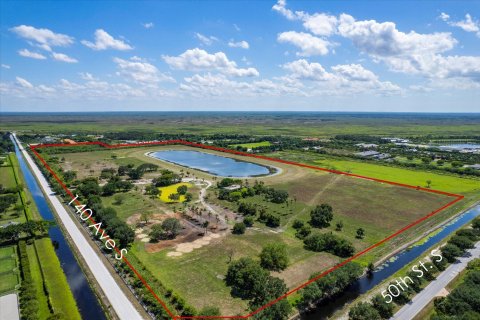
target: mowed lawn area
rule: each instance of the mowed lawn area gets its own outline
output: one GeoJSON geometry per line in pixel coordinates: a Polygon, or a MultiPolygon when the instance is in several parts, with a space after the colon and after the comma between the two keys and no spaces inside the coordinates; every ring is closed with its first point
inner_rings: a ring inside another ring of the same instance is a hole
{"type": "Polygon", "coordinates": [[[11,246],[0,247],[0,295],[12,291],[14,291],[17,285],[20,284],[20,275],[19,271],[17,258],[16,249],[14,245],[9,245],[11,246]]]}

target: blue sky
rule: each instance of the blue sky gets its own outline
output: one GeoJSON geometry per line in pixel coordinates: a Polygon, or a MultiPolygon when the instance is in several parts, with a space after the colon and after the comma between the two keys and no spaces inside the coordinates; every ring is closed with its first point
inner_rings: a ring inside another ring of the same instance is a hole
{"type": "Polygon", "coordinates": [[[1,1],[0,54],[0,106],[2,111],[217,110],[264,110],[474,112],[480,112],[480,1],[267,1],[6,1],[1,1]]]}

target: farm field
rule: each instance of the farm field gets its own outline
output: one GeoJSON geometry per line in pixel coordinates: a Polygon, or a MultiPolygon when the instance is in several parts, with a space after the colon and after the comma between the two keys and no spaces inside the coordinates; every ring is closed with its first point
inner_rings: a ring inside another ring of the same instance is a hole
{"type": "Polygon", "coordinates": [[[242,147],[245,148],[254,148],[266,146],[270,146],[272,144],[268,141],[262,141],[260,142],[248,143],[229,145],[230,148],[242,147]]]}
{"type": "MultiPolygon", "coordinates": [[[[144,236],[136,238],[130,254],[134,254],[157,279],[198,309],[214,304],[220,308],[222,315],[245,313],[247,306],[246,301],[231,296],[229,287],[225,286],[224,277],[230,261],[242,257],[257,257],[265,245],[272,243],[282,243],[286,245],[291,263],[286,270],[276,273],[291,288],[300,285],[312,274],[327,269],[342,259],[328,252],[313,252],[305,249],[303,242],[295,237],[294,220],[300,220],[308,224],[311,210],[317,205],[328,202],[333,208],[334,217],[330,226],[316,231],[322,233],[330,232],[352,242],[357,252],[379,241],[403,227],[451,201],[451,197],[345,176],[273,162],[263,159],[251,159],[240,156],[228,155],[235,158],[280,168],[280,173],[272,176],[244,179],[244,183],[263,182],[266,186],[288,192],[290,201],[278,204],[267,202],[260,196],[247,197],[243,201],[280,217],[280,225],[276,228],[271,228],[258,221],[242,235],[234,235],[227,231],[212,230],[206,244],[189,245],[204,235],[188,235],[177,241],[170,240],[154,244],[146,243],[144,236]],[[364,228],[366,236],[360,240],[354,233],[359,228],[364,228]],[[344,226],[341,232],[335,229],[336,222],[342,222],[344,226]],[[186,246],[191,248],[185,251],[178,249],[186,246]]],[[[207,173],[154,159],[147,156],[147,152],[171,149],[189,150],[194,148],[182,146],[158,146],[96,151],[85,153],[64,153],[55,155],[42,152],[46,159],[65,159],[58,165],[64,170],[75,170],[81,178],[98,176],[103,168],[117,169],[120,165],[150,163],[159,165],[160,169],[168,169],[178,173],[188,173],[190,178],[200,179],[214,182],[220,179],[207,173]]],[[[153,221],[161,221],[166,217],[188,209],[189,205],[177,206],[143,195],[142,188],[157,173],[149,171],[135,189],[128,192],[125,202],[116,207],[120,217],[134,228],[138,228],[140,212],[148,211],[154,213],[153,221]]],[[[207,192],[207,199],[214,209],[226,213],[237,211],[238,203],[217,199],[218,188],[214,185],[207,192]]],[[[349,164],[335,161],[317,163],[318,159],[300,159],[301,154],[276,153],[275,156],[285,159],[314,163],[320,166],[335,166],[339,170],[346,170],[349,164]]],[[[401,173],[388,171],[395,168],[385,167],[383,176],[380,169],[359,166],[362,171],[356,173],[397,181],[401,173]]],[[[445,179],[437,180],[436,188],[454,188],[459,181],[455,177],[439,176],[445,179]]],[[[359,261],[364,264],[376,261],[381,255],[373,252],[359,261]]],[[[425,176],[412,175],[404,183],[420,182],[425,176]]],[[[101,197],[104,205],[115,206],[111,197],[101,197]]],[[[476,191],[472,184],[463,186],[464,190],[476,191]]],[[[231,228],[238,217],[226,221],[231,228]]],[[[201,151],[226,156],[225,154],[209,150],[201,151]]],[[[388,245],[383,250],[393,250],[388,245]]],[[[141,233],[143,228],[136,229],[141,233]]]]}
{"type": "Polygon", "coordinates": [[[17,258],[16,250],[15,246],[5,246],[0,248],[0,295],[15,290],[17,285],[20,284],[20,277],[17,258]]]}
{"type": "Polygon", "coordinates": [[[432,180],[431,188],[443,191],[462,194],[469,193],[480,193],[480,181],[476,179],[463,178],[418,170],[412,170],[350,160],[340,160],[332,157],[310,153],[294,152],[280,152],[266,154],[266,156],[312,164],[327,168],[376,178],[425,187],[427,180],[432,180]]]}

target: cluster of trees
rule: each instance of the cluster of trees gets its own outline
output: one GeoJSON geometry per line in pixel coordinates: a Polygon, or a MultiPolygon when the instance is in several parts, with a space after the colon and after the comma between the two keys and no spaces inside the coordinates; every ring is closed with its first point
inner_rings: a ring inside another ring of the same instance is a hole
{"type": "Polygon", "coordinates": [[[305,248],[312,251],[319,252],[325,251],[341,257],[349,257],[353,255],[355,251],[354,246],[347,240],[339,237],[330,232],[325,234],[315,233],[310,235],[305,238],[304,241],[305,248]]]}
{"type": "MultiPolygon", "coordinates": [[[[225,280],[227,285],[232,288],[232,295],[244,299],[249,300],[249,306],[253,311],[269,302],[282,296],[287,292],[287,288],[283,280],[272,276],[267,269],[263,268],[259,262],[250,258],[243,258],[234,261],[229,265],[225,280]]],[[[274,319],[278,320],[287,319],[292,307],[286,299],[282,299],[265,309],[255,316],[258,319],[274,319]]],[[[263,255],[271,255],[272,252],[277,250],[265,249],[269,252],[263,255]]]]}
{"type": "Polygon", "coordinates": [[[218,182],[217,181],[217,186],[219,189],[228,187],[236,184],[241,185],[242,183],[243,182],[239,179],[229,178],[223,178],[223,179],[218,182]]]}
{"type": "Polygon", "coordinates": [[[2,132],[0,135],[0,153],[5,153],[14,152],[15,149],[13,144],[10,138],[10,133],[6,132],[2,132]]]}
{"type": "Polygon", "coordinates": [[[370,302],[361,302],[355,305],[350,309],[349,314],[349,320],[373,320],[390,319],[393,315],[394,305],[391,303],[387,303],[384,298],[380,295],[376,295],[370,302]]]}
{"type": "Polygon", "coordinates": [[[240,180],[236,179],[229,178],[225,178],[216,184],[220,189],[218,195],[218,199],[222,200],[226,200],[231,202],[235,202],[243,198],[251,197],[257,195],[263,195],[266,201],[279,204],[286,202],[289,196],[287,191],[281,190],[277,190],[271,187],[266,187],[263,182],[256,181],[253,186],[242,186],[240,180]],[[241,188],[234,190],[229,190],[224,188],[235,184],[241,185],[241,188]]]}
{"type": "Polygon", "coordinates": [[[153,179],[152,182],[156,187],[162,187],[167,186],[181,182],[181,176],[169,170],[164,169],[166,170],[161,170],[161,174],[160,176],[153,179]]]}
{"type": "Polygon", "coordinates": [[[472,260],[467,267],[467,272],[462,283],[453,290],[448,296],[435,299],[434,303],[436,314],[431,318],[432,320],[461,319],[480,319],[480,292],[478,289],[480,286],[480,259],[472,260]]]}
{"type": "Polygon", "coordinates": [[[35,286],[31,275],[30,266],[25,240],[18,243],[18,251],[21,269],[22,279],[19,295],[21,315],[22,319],[29,320],[34,320],[39,319],[37,314],[39,309],[37,298],[37,294],[35,286]]]}
{"type": "Polygon", "coordinates": [[[1,195],[0,198],[0,215],[4,213],[9,207],[16,203],[17,203],[18,198],[17,194],[8,194],[4,195],[1,195]]]}
{"type": "Polygon", "coordinates": [[[278,215],[265,211],[267,210],[262,209],[261,208],[260,213],[258,220],[261,222],[265,223],[268,227],[275,228],[279,227],[280,225],[280,218],[278,215]]]}
{"type": "Polygon", "coordinates": [[[480,238],[480,217],[478,217],[473,220],[472,225],[473,229],[464,229],[457,231],[455,235],[450,238],[446,245],[441,248],[442,256],[450,263],[455,262],[457,257],[459,257],[463,255],[467,249],[473,248],[475,244],[480,238]]]}
{"type": "MultiPolygon", "coordinates": [[[[297,307],[302,311],[307,310],[317,305],[342,293],[345,289],[362,275],[363,269],[360,264],[354,262],[350,262],[345,265],[335,270],[313,282],[300,291],[301,297],[297,307]]],[[[316,278],[319,274],[313,274],[310,279],[316,278]]]]}
{"type": "MultiPolygon", "coordinates": [[[[158,170],[158,166],[154,164],[146,163],[144,163],[135,168],[134,165],[130,164],[126,166],[119,166],[118,170],[117,171],[119,176],[128,175],[130,179],[135,180],[141,179],[146,172],[153,172],[158,170]]],[[[108,175],[108,173],[105,174],[108,175]]]]}
{"type": "Polygon", "coordinates": [[[17,241],[22,234],[26,234],[31,237],[38,233],[42,235],[46,233],[49,227],[54,224],[54,222],[41,220],[42,221],[35,221],[31,220],[24,223],[11,224],[7,226],[0,229],[0,240],[11,241],[17,241]]]}
{"type": "Polygon", "coordinates": [[[274,271],[281,271],[286,269],[289,263],[289,257],[288,259],[287,248],[285,244],[279,243],[273,243],[265,246],[260,254],[260,263],[263,268],[267,270],[274,271]]]}
{"type": "Polygon", "coordinates": [[[310,223],[313,227],[320,228],[324,228],[330,226],[330,222],[332,221],[333,217],[333,208],[328,204],[323,203],[325,204],[318,205],[310,212],[310,216],[311,218],[310,223]]]}
{"type": "Polygon", "coordinates": [[[295,236],[298,238],[303,240],[304,239],[311,234],[312,230],[312,229],[310,226],[310,225],[304,223],[303,221],[296,219],[293,223],[293,228],[297,230],[295,236]]]}
{"type": "Polygon", "coordinates": [[[111,176],[107,183],[102,188],[102,195],[105,196],[109,196],[113,195],[118,192],[126,192],[132,189],[133,188],[133,184],[131,181],[123,180],[118,176],[111,176]]]}
{"type": "Polygon", "coordinates": [[[238,212],[245,216],[255,216],[257,212],[256,205],[252,203],[240,202],[237,211],[238,209],[238,212]]]}
{"type": "Polygon", "coordinates": [[[180,232],[182,228],[181,224],[179,220],[175,218],[167,218],[160,224],[156,224],[152,226],[149,236],[152,242],[157,242],[160,240],[174,239],[180,232]]]}
{"type": "MultiPolygon", "coordinates": [[[[257,214],[257,208],[254,203],[240,202],[238,208],[238,212],[245,216],[244,222],[247,227],[251,227],[255,218],[257,214]]],[[[280,226],[280,217],[272,213],[267,212],[263,207],[259,211],[258,221],[264,223],[271,228],[275,228],[280,226]]]]}

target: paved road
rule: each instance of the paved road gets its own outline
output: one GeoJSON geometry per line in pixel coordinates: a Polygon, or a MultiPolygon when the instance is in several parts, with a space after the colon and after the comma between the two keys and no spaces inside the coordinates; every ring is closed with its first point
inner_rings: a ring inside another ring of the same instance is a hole
{"type": "Polygon", "coordinates": [[[120,319],[132,320],[143,319],[116,282],[106,267],[88,242],[86,238],[76,225],[72,218],[55,195],[48,183],[33,160],[20,143],[16,136],[13,135],[24,157],[27,161],[32,169],[32,171],[37,178],[44,192],[48,197],[56,212],[85,261],[87,265],[105,294],[111,305],[120,319]]]}
{"type": "Polygon", "coordinates": [[[480,258],[480,242],[478,242],[475,248],[468,251],[471,254],[467,257],[462,257],[458,259],[459,261],[451,265],[437,277],[437,279],[433,281],[418,294],[413,298],[411,302],[402,307],[390,320],[407,320],[412,319],[445,287],[466,267],[468,262],[476,258],[480,258]]]}

